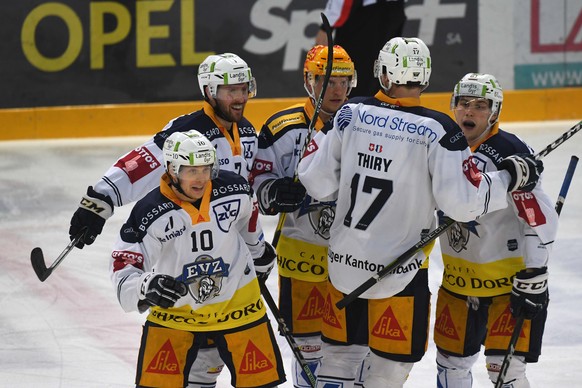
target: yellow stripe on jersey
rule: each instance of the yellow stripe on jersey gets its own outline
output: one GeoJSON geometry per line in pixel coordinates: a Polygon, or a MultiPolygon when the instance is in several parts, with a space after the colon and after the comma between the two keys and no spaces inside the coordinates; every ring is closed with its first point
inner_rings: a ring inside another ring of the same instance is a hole
{"type": "Polygon", "coordinates": [[[327,280],[327,247],[321,246],[298,240],[282,235],[281,236],[277,246],[277,252],[278,274],[282,276],[312,282],[321,282],[327,280]]]}
{"type": "Polygon", "coordinates": [[[170,308],[166,309],[156,306],[151,307],[147,320],[163,326],[186,331],[206,331],[225,330],[242,326],[255,321],[263,317],[266,312],[263,301],[260,297],[260,291],[257,279],[255,277],[252,281],[237,290],[231,299],[221,302],[212,304],[208,304],[201,307],[187,305],[177,308],[170,308]]]}
{"type": "Polygon", "coordinates": [[[453,256],[443,254],[443,259],[444,267],[442,284],[444,288],[454,293],[467,296],[486,297],[504,294],[511,292],[513,277],[515,273],[524,268],[524,262],[522,257],[512,257],[487,263],[475,263],[453,256]]]}

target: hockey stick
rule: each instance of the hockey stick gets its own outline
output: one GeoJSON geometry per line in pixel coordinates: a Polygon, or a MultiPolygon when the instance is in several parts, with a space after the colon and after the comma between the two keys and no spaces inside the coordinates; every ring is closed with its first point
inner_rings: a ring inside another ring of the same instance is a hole
{"type": "MultiPolygon", "coordinates": [[[[498,378],[495,384],[495,388],[501,388],[504,383],[510,364],[515,352],[516,345],[524,323],[525,319],[523,316],[519,316],[516,320],[508,348],[501,366],[498,378]]],[[[578,157],[572,155],[565,177],[560,190],[558,199],[555,208],[558,215],[560,215],[573,175],[577,165],[578,157]]]]}
{"type": "MultiPolygon", "coordinates": [[[[335,304],[338,309],[342,309],[357,298],[363,293],[387,276],[393,270],[409,259],[421,249],[425,247],[443,233],[456,222],[448,218],[446,221],[428,234],[413,246],[402,254],[392,262],[344,297],[335,304]]],[[[557,148],[576,133],[582,129],[582,121],[580,121],[561,136],[541,151],[535,155],[536,159],[541,159],[557,148]]]]}
{"type": "MultiPolygon", "coordinates": [[[[308,127],[308,131],[300,155],[303,156],[312,136],[313,130],[317,121],[319,114],[331,75],[333,66],[333,43],[332,30],[328,20],[324,13],[321,13],[321,15],[323,26],[327,36],[327,46],[328,50],[326,71],[324,77],[321,92],[316,101],[315,100],[314,112],[308,127]]],[[[274,234],[272,242],[273,247],[276,247],[280,238],[282,228],[286,218],[286,213],[281,213],[274,234]]],[[[297,180],[297,169],[295,169],[294,180],[297,180]]]]}
{"type": "Polygon", "coordinates": [[[67,246],[63,251],[51,265],[51,266],[47,268],[45,262],[43,253],[41,247],[35,247],[31,252],[31,263],[34,270],[37,276],[42,283],[50,276],[52,272],[64,259],[81,239],[86,231],[84,227],[70,242],[67,246]]]}
{"type": "Polygon", "coordinates": [[[263,296],[273,315],[278,323],[279,329],[281,333],[287,341],[290,347],[292,352],[299,363],[303,371],[306,375],[312,388],[316,387],[316,379],[303,356],[299,347],[294,340],[292,335],[279,311],[278,307],[264,282],[259,280],[260,289],[263,296]]]}

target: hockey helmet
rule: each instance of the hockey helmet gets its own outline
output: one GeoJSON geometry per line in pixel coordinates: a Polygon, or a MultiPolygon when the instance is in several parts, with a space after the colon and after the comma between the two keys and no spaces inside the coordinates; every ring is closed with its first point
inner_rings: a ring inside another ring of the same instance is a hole
{"type": "Polygon", "coordinates": [[[374,76],[379,79],[381,87],[385,90],[389,90],[392,84],[401,85],[419,85],[425,88],[428,86],[431,73],[431,62],[430,51],[424,42],[418,38],[409,38],[397,37],[389,40],[380,51],[378,57],[374,65],[374,76]],[[382,75],[386,74],[389,82],[388,86],[383,84],[382,75]]]}
{"type": "Polygon", "coordinates": [[[451,99],[451,111],[457,106],[459,97],[465,96],[477,99],[485,99],[489,101],[492,113],[490,118],[496,115],[495,123],[498,120],[502,105],[503,99],[503,91],[500,84],[493,75],[477,73],[468,73],[455,85],[451,99]]]}
{"type": "Polygon", "coordinates": [[[165,140],[163,148],[163,155],[166,169],[171,168],[174,175],[179,176],[180,166],[203,166],[212,165],[211,179],[218,177],[219,166],[217,161],[216,150],[210,141],[198,131],[194,130],[186,132],[176,132],[172,134],[165,140]]]}
{"type": "Polygon", "coordinates": [[[235,84],[248,83],[249,87],[249,98],[255,97],[257,89],[255,77],[254,79],[250,68],[245,61],[241,59],[238,55],[230,53],[215,55],[210,55],[201,63],[198,69],[198,82],[202,95],[206,98],[204,90],[208,85],[211,97],[216,98],[217,94],[218,86],[223,85],[230,85],[235,84]]]}
{"type": "MultiPolygon", "coordinates": [[[[331,76],[336,77],[346,76],[351,78],[351,87],[355,87],[357,82],[357,77],[355,67],[353,62],[345,49],[338,45],[333,45],[333,58],[331,76]]],[[[327,67],[328,51],[328,46],[316,45],[308,51],[304,64],[304,73],[316,76],[325,75],[327,67]]]]}

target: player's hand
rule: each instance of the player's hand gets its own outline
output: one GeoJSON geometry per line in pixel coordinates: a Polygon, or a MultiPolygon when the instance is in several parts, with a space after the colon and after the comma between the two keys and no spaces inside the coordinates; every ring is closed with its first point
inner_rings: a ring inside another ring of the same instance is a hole
{"type": "Polygon", "coordinates": [[[510,298],[510,307],[512,314],[515,318],[522,317],[526,319],[532,319],[541,311],[546,307],[549,301],[548,290],[548,278],[547,267],[527,269],[518,272],[515,277],[513,282],[513,286],[510,298]]]}
{"type": "Polygon", "coordinates": [[[168,275],[156,274],[152,272],[148,272],[140,277],[139,296],[140,301],[144,301],[148,306],[159,306],[163,308],[173,307],[176,302],[188,292],[187,287],[183,282],[179,281],[168,275]]]}
{"type": "Polygon", "coordinates": [[[532,191],[536,185],[544,168],[541,160],[537,160],[533,155],[524,153],[520,154],[511,155],[503,159],[499,165],[499,170],[504,169],[508,171],[511,176],[511,181],[507,192],[520,191],[532,191]]]}
{"type": "Polygon", "coordinates": [[[276,253],[272,245],[265,241],[265,249],[263,254],[261,257],[254,259],[254,264],[257,278],[261,282],[265,282],[274,266],[276,257],[276,253]]]}
{"type": "Polygon", "coordinates": [[[86,245],[91,245],[95,240],[97,236],[101,233],[106,220],[113,214],[113,203],[110,197],[97,192],[90,185],[87,190],[87,195],[83,196],[80,202],[79,207],[75,212],[71,219],[69,232],[71,241],[84,227],[86,230],[83,236],[75,246],[81,249],[86,245]]]}
{"type": "Polygon", "coordinates": [[[292,212],[298,209],[301,205],[306,195],[306,188],[299,182],[290,177],[286,177],[268,181],[264,183],[259,190],[259,206],[263,214],[272,215],[283,212],[292,212]]]}

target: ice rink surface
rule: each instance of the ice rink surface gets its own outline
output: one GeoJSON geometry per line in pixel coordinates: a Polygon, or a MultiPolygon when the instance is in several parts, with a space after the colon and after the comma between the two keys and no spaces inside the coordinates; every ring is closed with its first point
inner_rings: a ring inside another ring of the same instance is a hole
{"type": "MultiPolygon", "coordinates": [[[[48,279],[43,284],[38,280],[30,264],[30,251],[37,246],[43,249],[47,266],[53,262],[68,243],[68,226],[70,218],[87,186],[93,184],[119,156],[143,142],[145,137],[107,139],[22,141],[0,142],[0,387],[132,387],[134,381],[136,358],[144,315],[124,313],[118,304],[108,273],[108,257],[117,232],[129,213],[131,205],[118,209],[106,225],[103,233],[94,244],[82,250],[74,249],[48,279]]],[[[560,220],[560,226],[550,263],[550,303],[542,356],[538,364],[529,364],[527,372],[533,387],[573,387],[582,384],[582,369],[579,363],[582,358],[582,241],[582,170],[581,165],[574,177],[560,220]]],[[[551,198],[556,199],[571,155],[582,157],[582,134],[577,134],[544,159],[544,188],[551,198]]],[[[538,152],[576,123],[576,121],[504,124],[502,128],[518,134],[538,152]]],[[[431,333],[429,347],[426,357],[414,366],[406,387],[432,387],[436,385],[435,351],[431,333]]],[[[442,265],[438,243],[431,255],[430,279],[431,291],[435,294],[439,284],[442,265]]],[[[474,369],[474,387],[490,387],[482,356],[474,369]]],[[[288,381],[282,387],[292,387],[289,366],[293,355],[283,337],[278,338],[285,359],[288,381]]],[[[276,217],[261,217],[269,240],[272,236],[276,222],[276,217]]],[[[275,270],[268,281],[273,297],[277,296],[275,270]]],[[[219,379],[219,387],[229,387],[229,375],[226,369],[219,379]]]]}

